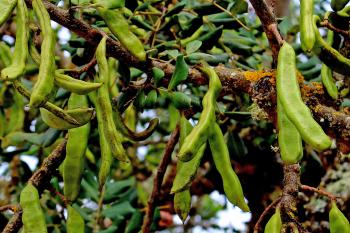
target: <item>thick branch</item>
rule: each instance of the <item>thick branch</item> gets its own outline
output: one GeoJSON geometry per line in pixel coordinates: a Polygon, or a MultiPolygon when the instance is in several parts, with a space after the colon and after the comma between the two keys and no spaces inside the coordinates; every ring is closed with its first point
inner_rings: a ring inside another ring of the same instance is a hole
{"type": "MultiPolygon", "coordinates": [[[[40,195],[46,187],[48,187],[50,181],[52,177],[56,170],[63,161],[65,157],[66,145],[67,141],[65,138],[51,153],[43,162],[41,166],[32,176],[28,181],[35,186],[38,190],[40,195]]],[[[6,226],[2,233],[13,233],[18,232],[22,226],[22,212],[20,208],[12,217],[6,226]]]]}
{"type": "Polygon", "coordinates": [[[154,178],[153,189],[150,197],[148,201],[148,205],[142,228],[142,232],[144,233],[148,233],[151,231],[151,227],[153,220],[154,213],[160,193],[161,187],[163,181],[164,175],[168,166],[171,161],[171,156],[174,149],[178,141],[179,137],[179,125],[177,125],[175,129],[171,135],[165,149],[163,157],[159,165],[158,166],[157,172],[154,178]]]}
{"type": "Polygon", "coordinates": [[[284,170],[283,191],[281,201],[281,211],[282,215],[283,223],[296,222],[297,220],[297,201],[298,189],[300,181],[300,168],[299,164],[295,164],[293,165],[284,165],[284,170]]]}

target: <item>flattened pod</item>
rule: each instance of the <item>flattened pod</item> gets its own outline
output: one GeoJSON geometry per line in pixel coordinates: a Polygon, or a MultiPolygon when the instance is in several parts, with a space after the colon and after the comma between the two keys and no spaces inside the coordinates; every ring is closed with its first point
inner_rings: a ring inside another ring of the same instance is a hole
{"type": "Polygon", "coordinates": [[[17,2],[17,0],[0,0],[0,13],[1,11],[0,18],[0,26],[6,21],[11,14],[13,10],[16,6],[17,2]]]}
{"type": "Polygon", "coordinates": [[[43,39],[41,47],[41,56],[43,61],[40,63],[39,72],[36,83],[33,88],[32,94],[30,98],[29,106],[34,107],[38,107],[43,105],[48,99],[54,87],[54,75],[56,67],[55,64],[55,35],[51,27],[50,21],[50,17],[42,1],[43,0],[33,0],[32,5],[35,13],[39,21],[41,32],[43,39]]]}
{"type": "Polygon", "coordinates": [[[335,201],[332,201],[331,205],[332,205],[331,209],[329,213],[329,217],[330,233],[350,233],[350,226],[349,222],[342,212],[339,210],[337,206],[335,201]]]}
{"type": "Polygon", "coordinates": [[[68,205],[67,210],[68,214],[67,223],[67,233],[84,233],[85,231],[85,224],[83,219],[77,210],[75,210],[72,206],[68,205]]]}
{"type": "Polygon", "coordinates": [[[292,122],[288,118],[285,114],[282,106],[279,100],[277,100],[278,123],[278,142],[280,150],[281,157],[284,163],[288,164],[292,164],[296,163],[302,159],[303,155],[303,149],[302,140],[300,135],[298,131],[292,122]]]}
{"type": "Polygon", "coordinates": [[[142,43],[137,36],[136,36],[129,30],[129,26],[127,20],[125,19],[121,10],[111,10],[103,8],[98,8],[98,10],[101,15],[106,23],[108,27],[111,31],[130,52],[141,61],[146,61],[146,53],[142,43]]]}
{"type": "Polygon", "coordinates": [[[112,108],[110,100],[109,92],[108,88],[109,80],[108,81],[109,76],[108,65],[106,57],[106,37],[103,37],[96,50],[96,57],[99,69],[99,75],[95,77],[98,81],[104,83],[97,91],[97,98],[96,103],[99,107],[102,113],[101,115],[103,118],[101,122],[103,122],[103,132],[110,146],[112,154],[115,158],[123,162],[129,162],[129,159],[124,148],[122,144],[122,138],[121,134],[117,130],[114,121],[112,108]]]}
{"type": "Polygon", "coordinates": [[[239,207],[242,211],[246,212],[250,211],[249,208],[244,199],[244,196],[241,184],[238,177],[232,168],[229,153],[224,137],[218,124],[214,123],[211,127],[210,131],[209,142],[210,147],[212,154],[215,166],[220,174],[222,178],[224,190],[228,200],[233,204],[239,207]]]}
{"type": "Polygon", "coordinates": [[[7,80],[12,80],[17,78],[24,73],[27,59],[28,55],[28,44],[29,28],[27,24],[28,18],[28,11],[24,0],[18,0],[17,6],[16,25],[16,38],[14,51],[13,55],[12,64],[1,71],[1,78],[7,80]]]}
{"type": "Polygon", "coordinates": [[[280,209],[278,208],[276,208],[275,214],[271,217],[265,227],[264,233],[280,233],[282,228],[282,222],[280,214],[280,209]]]}
{"type": "Polygon", "coordinates": [[[302,49],[306,52],[311,52],[315,42],[315,35],[313,31],[312,19],[313,15],[313,10],[314,4],[313,0],[300,0],[300,37],[302,49]]]}
{"type": "Polygon", "coordinates": [[[82,126],[88,123],[94,116],[95,112],[93,108],[79,108],[63,111],[78,122],[78,125],[75,125],[68,122],[61,118],[60,118],[44,108],[40,108],[40,112],[42,120],[50,127],[56,129],[65,130],[82,126]]]}
{"type": "Polygon", "coordinates": [[[331,146],[332,142],[328,136],[324,132],[320,125],[313,119],[311,112],[302,100],[299,86],[296,74],[295,55],[294,49],[287,43],[285,41],[279,52],[277,70],[277,91],[279,100],[289,120],[295,125],[303,139],[305,141],[318,150],[325,150],[331,146]]]}
{"type": "Polygon", "coordinates": [[[210,68],[208,64],[204,64],[201,69],[209,78],[209,88],[202,101],[203,109],[199,120],[197,124],[186,138],[183,145],[181,147],[178,156],[181,161],[188,161],[192,159],[198,151],[203,144],[207,141],[208,135],[208,129],[212,126],[213,122],[216,122],[215,113],[216,100],[222,87],[220,80],[214,69],[210,68]]]}
{"type": "Polygon", "coordinates": [[[41,208],[40,204],[39,195],[37,189],[30,183],[25,186],[20,195],[20,203],[23,210],[22,219],[23,224],[25,232],[28,233],[47,233],[47,229],[45,221],[45,216],[41,208]]]}
{"type": "MultiPolygon", "coordinates": [[[[64,192],[65,197],[70,201],[74,201],[78,197],[80,189],[80,185],[83,172],[84,171],[85,155],[89,137],[90,127],[90,122],[80,127],[74,128],[68,130],[68,138],[66,148],[66,157],[63,163],[63,170],[64,192]]],[[[79,107],[88,107],[88,104],[86,96],[79,95],[72,93],[69,99],[68,104],[68,108],[73,109],[79,107]]]]}

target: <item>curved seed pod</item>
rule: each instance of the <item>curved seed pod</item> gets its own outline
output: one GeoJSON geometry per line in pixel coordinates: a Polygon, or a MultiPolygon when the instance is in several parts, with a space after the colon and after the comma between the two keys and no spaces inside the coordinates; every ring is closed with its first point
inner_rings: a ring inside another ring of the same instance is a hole
{"type": "Polygon", "coordinates": [[[191,206],[191,195],[189,190],[187,189],[181,192],[175,193],[174,198],[174,207],[175,211],[182,221],[183,223],[187,219],[191,206]]]}
{"type": "Polygon", "coordinates": [[[17,6],[16,25],[16,38],[14,51],[11,65],[5,68],[1,72],[1,78],[5,80],[12,80],[17,78],[24,73],[27,59],[28,55],[28,46],[29,28],[27,24],[28,18],[28,11],[24,0],[18,0],[17,6]]]}
{"type": "Polygon", "coordinates": [[[29,104],[30,107],[38,107],[43,105],[47,100],[49,98],[54,87],[54,73],[56,68],[55,63],[55,35],[51,27],[50,21],[50,17],[42,1],[40,0],[33,0],[32,5],[35,13],[38,19],[40,25],[42,37],[43,39],[41,47],[41,55],[44,59],[40,64],[38,77],[33,89],[29,104]]]}
{"type": "Polygon", "coordinates": [[[120,40],[121,44],[128,50],[136,57],[141,61],[146,61],[146,53],[143,46],[142,42],[129,30],[129,25],[126,19],[125,19],[121,10],[111,10],[103,8],[97,8],[100,14],[113,34],[120,40]]]}
{"type": "Polygon", "coordinates": [[[306,52],[311,52],[315,42],[315,35],[313,31],[312,19],[313,15],[314,1],[312,0],[300,0],[300,35],[301,45],[302,49],[306,52]]]}
{"type": "Polygon", "coordinates": [[[328,136],[324,132],[320,125],[313,119],[311,112],[302,99],[296,74],[295,55],[294,49],[289,44],[285,42],[279,52],[277,70],[277,94],[283,108],[288,118],[295,126],[304,140],[318,150],[325,150],[331,146],[332,142],[328,136]]]}
{"type": "Polygon", "coordinates": [[[220,80],[216,73],[214,69],[209,67],[209,65],[205,64],[200,68],[209,78],[209,88],[202,101],[203,109],[198,123],[191,132],[186,138],[184,143],[181,147],[178,156],[181,161],[188,161],[192,159],[202,145],[207,141],[208,135],[208,130],[216,120],[215,117],[215,112],[216,100],[222,87],[220,80]]]}
{"type": "Polygon", "coordinates": [[[121,134],[117,130],[113,118],[112,106],[111,105],[108,87],[109,81],[108,79],[109,77],[108,65],[106,57],[106,37],[103,37],[96,50],[96,57],[99,69],[99,75],[95,77],[98,81],[104,83],[97,91],[97,96],[96,103],[100,108],[102,113],[101,115],[102,119],[101,121],[104,135],[110,146],[112,154],[115,158],[123,162],[129,162],[129,159],[123,147],[122,143],[122,138],[121,134]]]}
{"type": "Polygon", "coordinates": [[[124,135],[132,140],[139,141],[145,140],[146,139],[151,136],[156,129],[159,123],[159,119],[157,118],[155,118],[150,121],[148,126],[144,131],[140,132],[135,132],[130,129],[129,128],[125,123],[117,107],[114,108],[116,114],[115,115],[115,124],[118,130],[124,135]]]}
{"type": "Polygon", "coordinates": [[[92,91],[96,90],[103,85],[101,84],[103,83],[94,83],[88,82],[73,78],[68,75],[63,74],[56,71],[55,74],[55,80],[54,80],[56,85],[61,87],[69,91],[80,95],[84,95],[87,94],[92,91]]]}
{"type": "Polygon", "coordinates": [[[279,100],[277,100],[278,125],[278,142],[280,150],[281,157],[284,163],[289,164],[293,164],[298,162],[302,159],[303,155],[303,149],[302,140],[300,135],[298,131],[292,122],[288,118],[285,114],[282,106],[279,100]]]}
{"type": "Polygon", "coordinates": [[[47,233],[47,230],[45,220],[45,216],[41,208],[40,204],[39,195],[37,190],[33,185],[29,183],[24,188],[21,192],[20,197],[20,202],[23,212],[22,216],[22,220],[25,232],[28,233],[47,233]]]}
{"type": "Polygon", "coordinates": [[[337,206],[335,201],[332,201],[331,205],[332,205],[331,209],[329,213],[329,217],[330,233],[350,233],[350,226],[349,222],[342,212],[339,210],[337,206]]]}
{"type": "Polygon", "coordinates": [[[348,0],[331,0],[331,8],[335,11],[339,11],[343,9],[347,4],[350,1],[348,0]]]}
{"type": "Polygon", "coordinates": [[[280,209],[278,208],[276,208],[275,214],[271,216],[271,217],[265,227],[264,233],[280,233],[282,228],[282,222],[280,214],[280,209]]]}
{"type": "MultiPolygon", "coordinates": [[[[322,64],[321,73],[322,82],[328,94],[334,99],[338,99],[339,93],[338,95],[338,90],[335,84],[335,82],[332,76],[332,72],[331,69],[324,64],[322,64]]],[[[334,32],[330,30],[328,30],[327,37],[327,42],[331,47],[333,43],[334,33],[334,32]]]]}
{"type": "MultiPolygon", "coordinates": [[[[89,137],[90,127],[90,122],[80,127],[74,128],[68,130],[68,138],[66,148],[66,156],[63,165],[64,196],[69,200],[74,201],[78,197],[80,189],[80,185],[82,176],[84,169],[85,159],[85,155],[89,137]]],[[[72,93],[68,101],[68,108],[73,109],[79,107],[88,107],[88,102],[86,96],[79,95],[72,93]]]]}
{"type": "Polygon", "coordinates": [[[233,204],[239,207],[242,211],[246,212],[250,211],[248,206],[245,201],[243,191],[238,177],[232,168],[228,148],[221,130],[218,124],[214,123],[210,128],[209,143],[213,158],[215,166],[220,174],[222,178],[224,190],[228,200],[233,204]]]}
{"type": "Polygon", "coordinates": [[[105,183],[107,179],[110,174],[110,170],[113,160],[113,158],[110,147],[104,133],[103,126],[104,125],[102,112],[99,105],[96,103],[97,99],[95,92],[92,92],[88,94],[91,101],[94,105],[96,109],[96,116],[98,124],[99,139],[101,156],[101,162],[100,164],[98,178],[100,187],[102,187],[105,183]]]}
{"type": "Polygon", "coordinates": [[[95,110],[92,108],[80,108],[68,110],[62,110],[64,113],[68,115],[74,119],[79,123],[77,124],[72,124],[57,116],[51,112],[44,108],[40,108],[40,112],[42,119],[49,127],[62,130],[65,130],[82,126],[86,124],[93,118],[95,114],[95,110]]]}
{"type": "Polygon", "coordinates": [[[17,0],[0,0],[0,13],[1,11],[0,20],[0,26],[9,18],[12,12],[16,6],[17,2],[17,0]]]}
{"type": "Polygon", "coordinates": [[[319,17],[314,15],[313,20],[313,30],[315,34],[316,40],[316,42],[314,46],[313,51],[320,59],[322,62],[326,64],[329,68],[338,73],[346,75],[350,75],[350,59],[346,58],[335,49],[330,46],[326,41],[324,41],[317,27],[317,23],[318,21],[319,23],[320,19],[319,17]]]}
{"type": "MultiPolygon", "coordinates": [[[[173,185],[171,189],[171,193],[175,193],[183,191],[187,189],[188,189],[196,174],[202,158],[206,147],[206,143],[204,143],[200,148],[196,154],[193,159],[187,162],[183,162],[180,160],[178,160],[177,165],[177,170],[176,175],[174,179],[173,185]]],[[[180,148],[184,142],[186,137],[191,131],[193,127],[192,126],[188,120],[183,116],[181,116],[180,123],[180,148]]]]}
{"type": "Polygon", "coordinates": [[[68,215],[67,220],[67,233],[84,233],[85,231],[85,225],[84,220],[77,210],[75,210],[72,206],[68,205],[67,208],[68,215]]]}

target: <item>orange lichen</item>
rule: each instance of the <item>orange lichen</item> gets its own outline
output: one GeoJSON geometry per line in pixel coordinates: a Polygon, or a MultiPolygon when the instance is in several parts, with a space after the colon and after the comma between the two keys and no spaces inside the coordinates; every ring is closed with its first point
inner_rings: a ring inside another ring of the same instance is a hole
{"type": "Polygon", "coordinates": [[[324,95],[324,90],[322,84],[317,82],[313,82],[308,85],[304,85],[302,89],[302,94],[307,97],[309,97],[317,95],[324,95]]]}
{"type": "Polygon", "coordinates": [[[243,72],[244,77],[249,81],[254,82],[256,82],[262,78],[267,77],[273,77],[275,76],[275,72],[260,70],[262,71],[247,71],[243,72]]]}

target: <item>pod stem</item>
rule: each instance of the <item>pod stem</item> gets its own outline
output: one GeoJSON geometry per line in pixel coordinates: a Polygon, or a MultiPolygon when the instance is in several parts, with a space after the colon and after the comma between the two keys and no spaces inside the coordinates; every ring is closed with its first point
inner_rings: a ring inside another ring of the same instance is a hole
{"type": "Polygon", "coordinates": [[[300,185],[299,188],[304,191],[309,192],[313,192],[326,197],[331,201],[335,201],[337,198],[336,196],[331,193],[328,192],[319,188],[312,187],[307,185],[300,185]]]}

